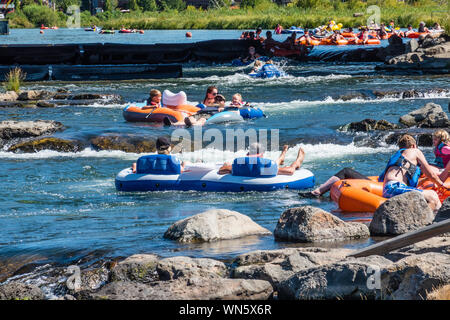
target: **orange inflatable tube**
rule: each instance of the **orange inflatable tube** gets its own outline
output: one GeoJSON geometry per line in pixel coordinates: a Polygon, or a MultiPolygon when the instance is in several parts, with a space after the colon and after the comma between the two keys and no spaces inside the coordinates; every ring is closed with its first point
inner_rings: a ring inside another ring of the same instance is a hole
{"type": "Polygon", "coordinates": [[[164,107],[158,108],[150,107],[152,108],[144,108],[136,106],[129,106],[123,111],[123,115],[126,120],[132,122],[142,122],[140,121],[149,122],[163,122],[165,117],[169,117],[172,122],[183,121],[186,115],[179,111],[164,107]]]}
{"type": "Polygon", "coordinates": [[[330,191],[330,195],[333,201],[338,204],[339,208],[343,211],[348,212],[373,212],[387,199],[382,197],[383,183],[371,180],[357,179],[350,179],[346,180],[341,180],[334,183],[330,191]]]}

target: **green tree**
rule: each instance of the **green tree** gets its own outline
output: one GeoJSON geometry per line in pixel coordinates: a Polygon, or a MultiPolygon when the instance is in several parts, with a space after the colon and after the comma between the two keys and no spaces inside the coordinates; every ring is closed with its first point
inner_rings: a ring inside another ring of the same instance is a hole
{"type": "Polygon", "coordinates": [[[139,11],[140,9],[140,7],[138,5],[137,0],[130,0],[128,4],[128,9],[130,9],[132,11],[139,11]]]}
{"type": "Polygon", "coordinates": [[[181,11],[185,9],[186,9],[186,3],[182,0],[161,0],[160,3],[162,9],[165,10],[169,9],[174,10],[181,11]]]}
{"type": "Polygon", "coordinates": [[[66,12],[68,7],[69,7],[72,5],[76,5],[81,6],[81,0],[56,0],[55,3],[56,3],[56,7],[60,9],[64,12],[66,12]]]}
{"type": "Polygon", "coordinates": [[[151,11],[149,12],[157,11],[158,7],[155,0],[138,0],[138,4],[142,9],[144,11],[151,11]]]}
{"type": "Polygon", "coordinates": [[[118,0],[105,0],[104,7],[105,7],[105,11],[110,12],[114,11],[117,7],[118,5],[118,0]]]}

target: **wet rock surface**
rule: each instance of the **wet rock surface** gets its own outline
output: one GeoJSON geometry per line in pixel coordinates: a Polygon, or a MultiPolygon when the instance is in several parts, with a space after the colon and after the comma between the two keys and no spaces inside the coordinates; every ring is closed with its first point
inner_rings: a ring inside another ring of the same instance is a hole
{"type": "Polygon", "coordinates": [[[369,231],[366,225],[359,223],[349,223],[345,222],[333,215],[321,209],[310,206],[305,206],[286,210],[281,216],[274,231],[274,235],[276,239],[280,239],[292,241],[308,242],[323,241],[336,241],[348,239],[364,238],[369,236],[369,231]]]}
{"type": "Polygon", "coordinates": [[[52,137],[47,137],[19,143],[15,144],[8,148],[8,152],[20,152],[29,153],[38,152],[44,150],[51,150],[61,152],[80,152],[83,148],[83,144],[79,141],[69,140],[52,137]]]}
{"type": "Polygon", "coordinates": [[[118,150],[126,152],[137,153],[148,153],[156,151],[156,147],[155,140],[146,137],[132,136],[117,136],[112,135],[108,136],[104,136],[96,137],[90,140],[93,149],[98,150],[118,150]]]}
{"type": "Polygon", "coordinates": [[[440,105],[433,103],[428,103],[423,107],[413,111],[399,118],[399,122],[403,124],[408,127],[415,126],[421,128],[442,128],[450,126],[450,121],[440,105]]]}

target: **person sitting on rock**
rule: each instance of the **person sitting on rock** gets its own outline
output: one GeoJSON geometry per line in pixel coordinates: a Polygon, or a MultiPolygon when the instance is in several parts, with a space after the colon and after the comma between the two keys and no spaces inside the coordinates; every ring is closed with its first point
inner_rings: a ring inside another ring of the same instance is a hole
{"type": "Polygon", "coordinates": [[[405,134],[398,141],[399,150],[390,158],[386,167],[379,177],[378,181],[383,182],[383,197],[390,198],[407,192],[416,191],[421,192],[430,207],[433,211],[437,211],[442,206],[437,193],[433,190],[423,190],[417,189],[418,180],[422,172],[437,186],[441,188],[445,186],[439,177],[430,166],[422,152],[417,148],[417,144],[415,140],[412,136],[405,134]]]}
{"type": "MultiPolygon", "coordinates": [[[[156,143],[156,148],[157,154],[161,154],[170,155],[172,148],[170,140],[166,137],[162,136],[157,138],[156,143]]],[[[132,163],[132,172],[135,173],[137,168],[136,163],[132,163]]],[[[181,162],[181,171],[182,173],[186,164],[185,162],[181,162]]]]}
{"type": "MultiPolygon", "coordinates": [[[[296,170],[300,168],[304,160],[305,153],[303,149],[299,148],[298,154],[296,159],[291,165],[283,167],[278,167],[278,175],[293,175],[296,170]]],[[[249,151],[246,156],[253,157],[258,157],[262,158],[265,150],[263,146],[259,143],[254,143],[249,146],[249,151]]],[[[225,162],[219,170],[218,173],[222,175],[224,174],[228,174],[232,172],[232,164],[225,162]]],[[[278,166],[283,165],[285,157],[289,147],[285,145],[279,158],[275,161],[278,166]]]]}
{"type": "Polygon", "coordinates": [[[160,91],[156,89],[152,89],[150,92],[149,98],[147,101],[147,106],[142,107],[143,110],[146,109],[160,108],[161,106],[161,101],[162,95],[160,91]]]}

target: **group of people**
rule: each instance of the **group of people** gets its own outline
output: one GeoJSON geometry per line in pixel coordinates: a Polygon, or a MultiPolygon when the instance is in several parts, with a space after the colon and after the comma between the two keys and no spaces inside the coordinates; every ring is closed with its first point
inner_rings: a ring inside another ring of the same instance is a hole
{"type": "MultiPolygon", "coordinates": [[[[450,136],[448,132],[442,128],[433,133],[433,142],[435,158],[435,163],[429,164],[424,155],[418,148],[415,140],[411,135],[406,134],[401,137],[398,142],[399,150],[389,160],[385,168],[379,177],[378,181],[383,183],[383,197],[388,198],[408,192],[415,191],[421,192],[432,210],[437,210],[442,206],[437,192],[433,190],[423,190],[417,188],[419,178],[423,174],[428,178],[439,188],[445,188],[444,183],[449,176],[450,166],[450,136]]],[[[340,180],[347,179],[363,179],[370,180],[367,176],[352,169],[347,167],[332,176],[324,183],[312,191],[299,194],[305,197],[319,197],[329,191],[334,183],[340,180]]]]}
{"type": "MultiPolygon", "coordinates": [[[[199,104],[202,109],[198,114],[190,116],[186,116],[182,122],[172,122],[169,117],[164,117],[164,124],[167,126],[175,125],[177,126],[182,125],[190,127],[191,126],[203,126],[208,118],[213,114],[227,110],[237,112],[238,109],[248,105],[248,103],[244,102],[241,94],[237,93],[233,95],[230,103],[226,105],[226,100],[224,96],[218,92],[218,88],[214,86],[207,87],[207,90],[203,102],[199,104]]],[[[161,108],[162,93],[156,89],[152,89],[147,100],[147,106],[142,107],[142,110],[148,109],[161,108]]]]}

